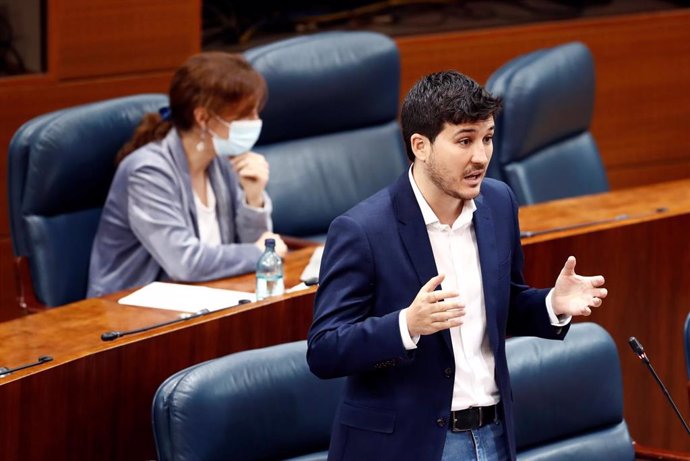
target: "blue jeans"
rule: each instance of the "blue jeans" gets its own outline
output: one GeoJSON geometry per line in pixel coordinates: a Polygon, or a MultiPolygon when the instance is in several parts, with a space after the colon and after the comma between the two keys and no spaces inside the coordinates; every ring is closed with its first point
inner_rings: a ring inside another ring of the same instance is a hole
{"type": "Polygon", "coordinates": [[[469,431],[455,432],[448,430],[445,443],[442,457],[442,461],[505,461],[509,459],[507,448],[507,439],[504,432],[504,426],[501,421],[488,424],[478,429],[469,431]]]}

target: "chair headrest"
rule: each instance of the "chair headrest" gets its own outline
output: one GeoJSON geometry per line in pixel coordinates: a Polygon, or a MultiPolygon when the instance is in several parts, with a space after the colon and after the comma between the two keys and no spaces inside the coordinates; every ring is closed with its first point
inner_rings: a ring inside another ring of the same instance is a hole
{"type": "Polygon", "coordinates": [[[563,138],[579,134],[589,129],[593,112],[595,80],[593,58],[588,48],[582,43],[575,42],[533,52],[511,60],[496,71],[489,79],[486,87],[492,94],[503,97],[503,108],[496,120],[497,129],[493,147],[499,156],[496,160],[503,164],[522,159],[537,150],[563,138]]]}
{"type": "Polygon", "coordinates": [[[245,56],[267,81],[269,91],[267,104],[261,113],[264,124],[259,144],[267,144],[292,139],[321,135],[379,124],[393,120],[397,117],[399,95],[400,61],[397,47],[391,39],[381,34],[370,32],[326,32],[283,41],[245,51],[245,56]]]}

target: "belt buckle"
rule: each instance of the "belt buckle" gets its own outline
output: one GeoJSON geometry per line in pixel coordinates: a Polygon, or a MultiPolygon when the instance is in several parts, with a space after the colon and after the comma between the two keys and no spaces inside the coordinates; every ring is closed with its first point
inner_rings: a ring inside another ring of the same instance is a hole
{"type": "Polygon", "coordinates": [[[468,430],[465,428],[458,428],[458,422],[459,422],[456,411],[454,411],[453,413],[452,411],[452,416],[453,420],[451,428],[452,432],[464,432],[468,430]]]}
{"type": "Polygon", "coordinates": [[[477,407],[478,413],[478,428],[482,427],[483,425],[483,407],[477,407]]]}

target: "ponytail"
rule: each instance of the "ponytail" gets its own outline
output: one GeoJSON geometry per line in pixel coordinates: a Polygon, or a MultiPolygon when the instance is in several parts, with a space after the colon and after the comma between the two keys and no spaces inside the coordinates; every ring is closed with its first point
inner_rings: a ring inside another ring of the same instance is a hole
{"type": "Polygon", "coordinates": [[[146,113],[143,118],[142,121],[136,129],[132,137],[118,152],[116,156],[116,164],[118,164],[128,155],[137,149],[151,142],[159,141],[165,137],[174,124],[169,120],[163,119],[159,113],[146,113]]]}

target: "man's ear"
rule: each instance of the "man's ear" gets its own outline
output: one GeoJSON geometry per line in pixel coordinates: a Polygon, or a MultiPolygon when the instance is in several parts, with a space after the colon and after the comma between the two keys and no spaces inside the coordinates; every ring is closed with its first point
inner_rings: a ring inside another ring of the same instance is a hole
{"type": "Polygon", "coordinates": [[[204,129],[206,128],[206,125],[211,116],[207,109],[203,107],[199,106],[194,109],[193,114],[197,125],[204,129]]]}
{"type": "Polygon", "coordinates": [[[410,138],[410,142],[412,150],[416,158],[417,159],[423,162],[427,159],[431,151],[431,143],[427,137],[417,133],[413,133],[410,138]]]}

